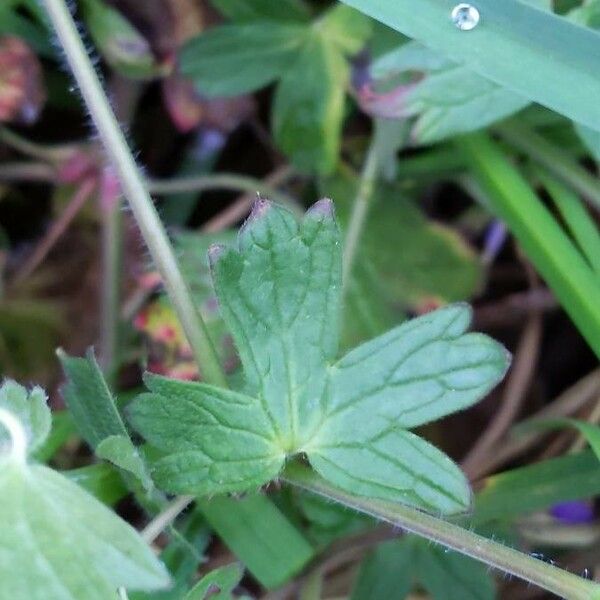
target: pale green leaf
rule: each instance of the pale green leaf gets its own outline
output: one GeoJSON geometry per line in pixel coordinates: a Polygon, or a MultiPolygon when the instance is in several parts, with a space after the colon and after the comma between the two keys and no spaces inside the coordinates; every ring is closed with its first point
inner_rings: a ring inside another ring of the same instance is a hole
{"type": "Polygon", "coordinates": [[[405,430],[472,405],[502,377],[508,363],[506,351],[490,339],[478,334],[463,334],[470,321],[470,310],[461,304],[437,311],[394,330],[354,350],[337,363],[341,281],[341,244],[330,201],[324,199],[309,210],[300,225],[289,211],[260,200],[240,233],[237,248],[214,247],[210,253],[215,287],[223,316],[238,347],[246,381],[244,395],[199,384],[148,378],[148,385],[153,393],[140,396],[132,406],[132,422],[149,442],[167,454],[155,463],[155,480],[171,491],[210,493],[247,489],[267,482],[277,475],[286,457],[303,453],[317,470],[342,488],[360,494],[408,503],[433,511],[457,512],[468,508],[470,491],[461,471],[442,452],[405,430]]]}
{"type": "Polygon", "coordinates": [[[307,28],[303,25],[265,21],[256,21],[247,23],[223,25],[212,29],[189,41],[180,53],[180,67],[183,74],[192,79],[202,94],[209,96],[232,96],[256,90],[274,81],[287,72],[307,34],[307,28]]]}
{"type": "Polygon", "coordinates": [[[3,597],[33,600],[104,600],[115,597],[118,586],[132,589],[151,590],[168,586],[169,580],[166,570],[135,531],[103,505],[64,477],[43,466],[24,466],[9,464],[0,469],[0,493],[2,497],[0,564],[3,597]]]}
{"type": "Polygon", "coordinates": [[[306,21],[309,15],[307,8],[302,0],[277,0],[277,3],[272,0],[211,0],[211,3],[224,15],[230,19],[239,22],[248,22],[256,20],[293,21],[297,21],[301,22],[306,21]]]}
{"type": "Polygon", "coordinates": [[[327,173],[333,169],[338,159],[342,124],[344,113],[345,88],[349,75],[349,67],[344,57],[336,45],[324,33],[312,31],[297,57],[285,73],[276,91],[272,119],[275,138],[283,151],[290,155],[295,166],[303,170],[327,173]]]}
{"type": "MultiPolygon", "coordinates": [[[[0,408],[5,409],[18,418],[25,430],[27,438],[28,453],[34,452],[42,446],[50,433],[52,420],[50,410],[47,405],[46,393],[39,387],[35,387],[29,391],[24,387],[12,380],[5,380],[0,387],[0,408]]],[[[8,434],[4,428],[0,426],[0,448],[11,443],[8,434]]]]}
{"type": "Polygon", "coordinates": [[[160,589],[169,585],[169,577],[165,569],[134,529],[94,498],[63,476],[43,466],[31,466],[8,460],[0,471],[0,492],[3,501],[0,528],[2,543],[0,547],[0,571],[3,597],[33,600],[79,600],[83,598],[91,600],[103,600],[114,597],[117,587],[146,590],[160,589]]]}
{"type": "Polygon", "coordinates": [[[147,491],[152,488],[152,481],[147,471],[144,461],[128,436],[118,435],[113,435],[102,440],[98,445],[95,452],[98,457],[102,459],[110,462],[135,476],[142,484],[147,491]]]}
{"type": "Polygon", "coordinates": [[[115,403],[114,399],[103,376],[92,349],[88,349],[85,358],[77,358],[68,356],[63,351],[58,351],[58,355],[67,378],[67,382],[62,391],[63,397],[81,435],[92,448],[96,448],[101,441],[110,436],[121,436],[128,437],[128,434],[115,403]]]}
{"type": "Polygon", "coordinates": [[[243,576],[243,568],[238,564],[233,564],[213,570],[202,578],[185,597],[185,600],[204,600],[210,597],[212,600],[234,600],[233,591],[243,576]]]}

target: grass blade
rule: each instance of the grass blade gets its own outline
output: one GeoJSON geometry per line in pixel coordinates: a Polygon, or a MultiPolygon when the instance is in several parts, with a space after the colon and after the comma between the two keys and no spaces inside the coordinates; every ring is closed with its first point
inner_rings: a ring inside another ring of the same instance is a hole
{"type": "Polygon", "coordinates": [[[462,152],[466,155],[477,179],[489,195],[490,209],[505,222],[522,246],[529,258],[554,292],[564,308],[594,351],[600,358],[600,282],[571,241],[539,199],[528,183],[492,140],[484,134],[476,134],[461,139],[458,143],[462,152]]]}

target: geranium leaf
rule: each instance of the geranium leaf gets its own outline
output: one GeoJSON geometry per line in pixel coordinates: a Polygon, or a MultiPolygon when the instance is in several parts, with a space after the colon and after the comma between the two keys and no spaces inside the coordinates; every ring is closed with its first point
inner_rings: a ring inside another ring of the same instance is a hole
{"type": "Polygon", "coordinates": [[[303,453],[317,471],[340,487],[359,494],[411,504],[427,510],[450,513],[467,509],[471,493],[462,472],[446,455],[406,430],[472,405],[494,386],[505,372],[509,356],[501,346],[480,334],[465,334],[472,314],[466,305],[454,305],[409,322],[357,348],[337,362],[340,323],[341,243],[330,200],[322,200],[310,209],[300,224],[288,210],[260,200],[240,233],[237,248],[213,247],[209,253],[220,308],[237,346],[246,378],[243,395],[204,385],[150,377],[147,382],[152,393],[138,397],[131,408],[132,422],[151,444],[166,454],[155,463],[155,480],[168,491],[204,493],[235,491],[256,487],[276,477],[286,457],[303,453]]]}
{"type": "Polygon", "coordinates": [[[190,40],[180,53],[180,65],[183,74],[192,79],[201,93],[210,96],[231,96],[249,92],[265,86],[281,76],[293,60],[306,35],[307,27],[301,24],[261,20],[244,23],[228,24],[214,28],[190,40]]]}

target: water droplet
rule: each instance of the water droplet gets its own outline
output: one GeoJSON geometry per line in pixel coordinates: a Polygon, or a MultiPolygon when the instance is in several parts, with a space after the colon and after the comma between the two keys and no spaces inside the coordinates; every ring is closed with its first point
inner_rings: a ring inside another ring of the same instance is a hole
{"type": "Polygon", "coordinates": [[[480,14],[477,8],[467,3],[460,3],[453,8],[451,15],[452,21],[457,28],[463,31],[469,31],[475,28],[478,24],[480,20],[480,14]]]}

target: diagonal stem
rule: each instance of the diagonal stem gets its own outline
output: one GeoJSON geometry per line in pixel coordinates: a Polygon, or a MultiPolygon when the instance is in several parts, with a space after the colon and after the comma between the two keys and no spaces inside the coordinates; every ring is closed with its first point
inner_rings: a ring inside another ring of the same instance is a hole
{"type": "Polygon", "coordinates": [[[119,177],[124,194],[127,199],[153,259],[161,275],[168,293],[180,320],[196,359],[207,383],[226,386],[226,380],[205,324],[195,306],[189,289],[180,270],[174,253],[153,203],[147,191],[141,174],[112,111],[108,100],[85,49],[65,0],[42,0],[58,37],[109,158],[119,177]]]}
{"type": "Polygon", "coordinates": [[[439,518],[407,506],[352,495],[336,488],[307,468],[296,463],[290,463],[284,472],[283,477],[288,483],[376,518],[462,553],[502,571],[539,586],[569,600],[600,600],[600,585],[560,569],[552,565],[439,518]]]}

